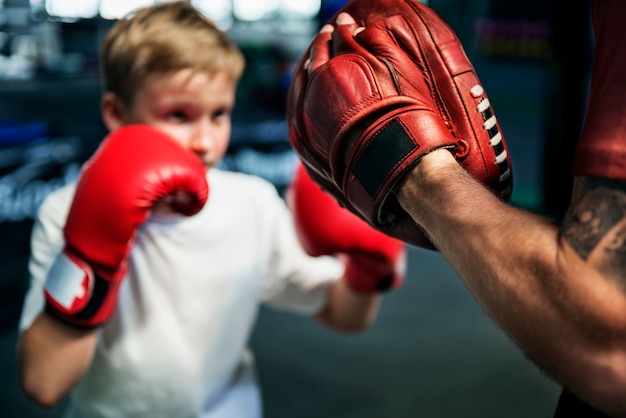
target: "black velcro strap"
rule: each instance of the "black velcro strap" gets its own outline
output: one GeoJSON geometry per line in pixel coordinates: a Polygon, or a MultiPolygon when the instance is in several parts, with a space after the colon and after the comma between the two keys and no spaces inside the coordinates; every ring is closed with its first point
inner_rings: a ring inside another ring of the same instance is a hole
{"type": "Polygon", "coordinates": [[[95,329],[98,326],[83,325],[83,322],[95,316],[101,307],[109,290],[110,282],[102,278],[96,274],[94,274],[94,286],[91,298],[87,303],[83,310],[71,316],[71,320],[68,316],[60,313],[46,302],[45,308],[46,312],[54,318],[67,325],[73,328],[83,330],[95,329]]]}
{"type": "Polygon", "coordinates": [[[385,292],[389,291],[392,287],[394,283],[395,275],[393,274],[389,274],[379,280],[376,287],[379,292],[385,292]]]}
{"type": "Polygon", "coordinates": [[[77,319],[82,320],[86,320],[91,318],[96,315],[99,310],[100,310],[105,298],[109,291],[110,282],[102,278],[98,274],[94,273],[94,287],[91,298],[83,310],[74,316],[77,319]]]}
{"type": "Polygon", "coordinates": [[[353,172],[370,196],[373,198],[388,177],[390,173],[394,171],[400,161],[404,160],[407,155],[416,149],[419,146],[413,142],[401,123],[394,119],[375,134],[371,140],[364,149],[360,158],[354,167],[353,172]]]}

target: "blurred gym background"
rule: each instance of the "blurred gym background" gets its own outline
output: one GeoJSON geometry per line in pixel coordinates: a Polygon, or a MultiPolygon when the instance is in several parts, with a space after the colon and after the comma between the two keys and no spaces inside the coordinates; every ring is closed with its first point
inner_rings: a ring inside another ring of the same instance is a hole
{"type": "MultiPolygon", "coordinates": [[[[251,343],[257,356],[267,418],[417,418],[525,418],[552,417],[560,389],[531,364],[481,310],[452,269],[438,253],[410,247],[407,280],[402,288],[385,296],[381,315],[372,329],[358,336],[337,336],[305,318],[263,309],[251,343]]],[[[147,0],[0,0],[0,371],[0,418],[58,417],[62,406],[48,412],[29,403],[20,392],[15,354],[16,328],[27,280],[28,241],[34,213],[45,194],[74,178],[105,134],[99,112],[100,91],[97,70],[97,49],[102,36],[114,21],[136,7],[155,2],[147,0]]],[[[569,170],[584,111],[591,53],[587,2],[567,2],[568,14],[558,13],[561,1],[525,0],[430,0],[428,4],[456,30],[489,96],[511,151],[515,181],[512,205],[558,219],[569,201],[571,180],[569,170]]],[[[284,109],[291,68],[321,24],[346,1],[332,0],[201,0],[193,2],[231,35],[247,56],[247,70],[239,89],[231,145],[223,164],[225,169],[253,173],[269,179],[282,192],[297,160],[287,141],[284,109]]]]}

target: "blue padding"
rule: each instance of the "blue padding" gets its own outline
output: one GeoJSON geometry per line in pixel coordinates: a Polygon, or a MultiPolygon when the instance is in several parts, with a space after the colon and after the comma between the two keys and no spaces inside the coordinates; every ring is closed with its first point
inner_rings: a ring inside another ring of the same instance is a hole
{"type": "Polygon", "coordinates": [[[48,137],[50,132],[48,123],[43,121],[37,121],[35,122],[24,123],[4,122],[0,122],[0,147],[5,146],[10,146],[22,144],[35,140],[48,137]]]}

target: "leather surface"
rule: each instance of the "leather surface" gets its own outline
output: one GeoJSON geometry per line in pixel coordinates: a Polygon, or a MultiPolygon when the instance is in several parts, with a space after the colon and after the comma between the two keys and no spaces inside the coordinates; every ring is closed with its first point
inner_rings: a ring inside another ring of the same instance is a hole
{"type": "Polygon", "coordinates": [[[343,205],[385,233],[420,247],[432,248],[430,240],[400,207],[390,192],[398,180],[426,154],[437,148],[449,148],[461,165],[504,200],[509,200],[512,189],[512,174],[508,150],[492,108],[460,41],[450,27],[428,6],[413,0],[351,0],[341,10],[350,13],[364,30],[353,37],[354,24],[337,26],[333,34],[321,33],[313,41],[296,66],[288,95],[287,114],[290,141],[312,178],[343,205]],[[311,71],[304,67],[312,51],[315,62],[311,71]],[[330,60],[317,66],[327,54],[330,60]]]}

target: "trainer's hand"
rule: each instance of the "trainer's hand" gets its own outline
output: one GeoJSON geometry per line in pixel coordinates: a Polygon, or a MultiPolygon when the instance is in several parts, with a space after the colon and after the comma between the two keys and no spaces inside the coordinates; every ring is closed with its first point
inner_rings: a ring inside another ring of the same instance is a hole
{"type": "Polygon", "coordinates": [[[338,204],[332,197],[323,191],[308,175],[302,166],[298,165],[294,178],[286,194],[287,203],[292,211],[297,232],[304,249],[310,256],[338,255],[344,258],[346,263],[345,278],[350,287],[354,290],[363,293],[372,293],[397,288],[404,279],[406,259],[406,248],[402,241],[392,238],[372,228],[363,220],[338,204]]]}
{"type": "MultiPolygon", "coordinates": [[[[327,45],[332,39],[332,32],[335,30],[335,26],[328,24],[323,25],[317,36],[316,42],[312,43],[309,57],[304,61],[304,69],[306,69],[309,75],[331,59],[330,51],[327,45]]],[[[358,26],[353,17],[347,13],[343,12],[338,14],[336,21],[336,25],[340,25],[344,26],[344,30],[350,31],[351,35],[355,36],[366,28],[358,26]]]]}
{"type": "Polygon", "coordinates": [[[204,205],[208,196],[208,187],[205,168],[199,158],[191,152],[184,149],[163,133],[147,126],[139,125],[128,125],[113,132],[106,138],[93,156],[84,164],[64,228],[65,247],[52,266],[45,283],[46,312],[68,324],[81,328],[93,328],[109,320],[115,310],[119,286],[126,272],[126,260],[132,246],[137,228],[146,220],[154,206],[165,199],[172,210],[190,216],[198,212],[204,205]]]}

